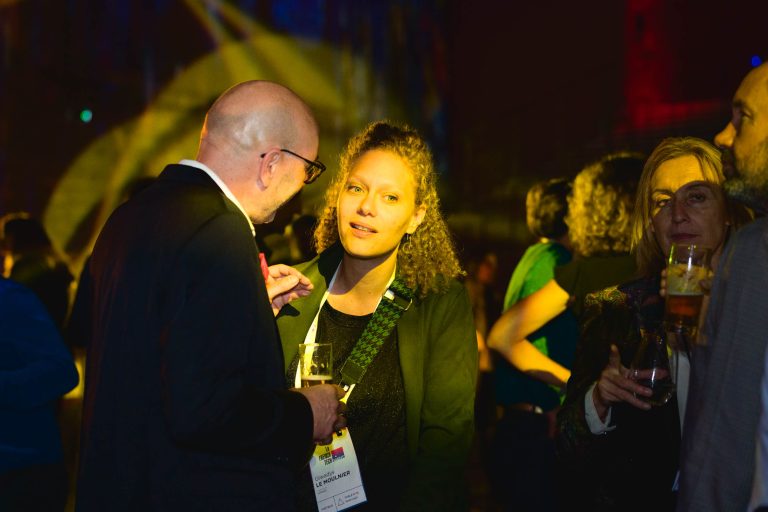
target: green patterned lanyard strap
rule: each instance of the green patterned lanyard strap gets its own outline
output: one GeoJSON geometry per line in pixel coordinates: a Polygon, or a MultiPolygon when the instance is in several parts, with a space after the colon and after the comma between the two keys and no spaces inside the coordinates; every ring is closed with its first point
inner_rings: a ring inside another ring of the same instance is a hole
{"type": "Polygon", "coordinates": [[[413,291],[397,276],[386,291],[359,339],[341,369],[342,379],[342,386],[345,390],[349,385],[359,383],[367,369],[394,328],[400,316],[410,307],[413,297],[413,291]]]}

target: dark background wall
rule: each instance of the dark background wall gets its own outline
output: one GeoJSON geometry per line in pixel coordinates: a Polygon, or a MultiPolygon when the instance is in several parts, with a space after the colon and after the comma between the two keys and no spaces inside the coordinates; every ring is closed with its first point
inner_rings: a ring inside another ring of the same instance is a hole
{"type": "MultiPolygon", "coordinates": [[[[65,222],[78,222],[77,237],[67,232],[53,237],[73,258],[86,251],[100,222],[93,211],[110,209],[127,177],[111,178],[110,199],[71,221],[55,222],[67,213],[51,209],[52,197],[61,190],[76,161],[111,130],[140,116],[199,59],[219,53],[225,42],[242,41],[267,30],[313,55],[312,62],[340,92],[343,103],[319,108],[323,129],[324,159],[333,163],[343,140],[367,121],[388,116],[414,124],[430,140],[440,169],[443,204],[465,252],[489,248],[501,251],[508,266],[526,241],[522,198],[534,179],[574,174],[586,163],[609,151],[626,148],[647,152],[665,135],[697,135],[710,139],[728,119],[730,97],[755,56],[768,58],[765,24],[768,2],[757,0],[620,0],[564,1],[332,0],[250,0],[236,1],[154,0],[109,2],[93,0],[5,0],[0,7],[0,214],[23,209],[44,218],[57,234],[65,222]],[[84,108],[93,110],[93,120],[86,124],[79,116],[84,108]],[[326,61],[313,57],[326,51],[326,61]]],[[[258,46],[251,50],[253,61],[269,60],[272,74],[301,82],[302,65],[258,46]]],[[[178,131],[195,132],[215,92],[204,92],[178,131]]],[[[176,155],[159,152],[132,167],[134,174],[158,174],[160,157],[176,155]]],[[[92,165],[108,176],[115,163],[107,155],[92,165]]],[[[163,133],[160,145],[172,145],[173,130],[163,133]]],[[[312,209],[311,195],[293,209],[312,209]]]]}
{"type": "Polygon", "coordinates": [[[650,150],[662,137],[673,135],[698,135],[710,140],[729,118],[729,100],[754,55],[768,58],[764,24],[768,10],[767,2],[738,0],[731,2],[708,0],[647,0],[571,2],[544,0],[536,2],[458,2],[452,20],[452,92],[449,102],[452,115],[451,157],[462,204],[489,205],[488,196],[499,196],[489,203],[503,205],[512,186],[503,184],[531,178],[573,174],[586,162],[614,149],[650,150]]]}

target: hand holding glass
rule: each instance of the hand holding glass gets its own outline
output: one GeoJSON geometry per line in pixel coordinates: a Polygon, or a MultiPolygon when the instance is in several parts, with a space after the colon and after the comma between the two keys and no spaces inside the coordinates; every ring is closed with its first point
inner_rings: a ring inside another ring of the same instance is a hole
{"type": "Polygon", "coordinates": [[[635,394],[635,397],[654,406],[663,405],[671,398],[675,391],[676,387],[671,377],[670,366],[667,346],[663,329],[659,327],[648,329],[641,328],[641,337],[640,344],[631,364],[630,369],[630,378],[639,384],[652,390],[652,395],[648,397],[635,394]]]}
{"type": "Polygon", "coordinates": [[[675,332],[685,332],[690,335],[695,335],[698,326],[704,291],[701,286],[701,281],[708,278],[711,254],[711,249],[696,245],[672,244],[667,267],[665,313],[665,323],[668,330],[675,332]]]}
{"type": "Polygon", "coordinates": [[[299,345],[299,353],[298,370],[300,377],[302,387],[307,387],[320,384],[332,383],[332,344],[328,343],[309,343],[299,345]]]}

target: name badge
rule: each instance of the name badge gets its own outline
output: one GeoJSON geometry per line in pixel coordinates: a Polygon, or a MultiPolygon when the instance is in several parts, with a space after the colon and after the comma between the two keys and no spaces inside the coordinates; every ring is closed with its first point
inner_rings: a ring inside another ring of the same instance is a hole
{"type": "Polygon", "coordinates": [[[348,428],[343,428],[340,435],[334,433],[332,443],[328,445],[317,445],[310,463],[311,476],[319,512],[338,512],[367,501],[354,447],[348,428]]]}

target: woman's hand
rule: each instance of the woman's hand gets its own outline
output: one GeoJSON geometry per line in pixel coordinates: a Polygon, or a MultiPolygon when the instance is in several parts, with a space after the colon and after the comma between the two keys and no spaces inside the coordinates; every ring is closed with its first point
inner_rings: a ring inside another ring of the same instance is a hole
{"type": "Polygon", "coordinates": [[[610,350],[609,360],[600,377],[593,391],[592,398],[598,414],[603,422],[607,416],[608,409],[617,403],[624,402],[643,410],[649,410],[652,406],[634,395],[652,396],[652,390],[638,384],[629,377],[630,371],[621,364],[618,348],[612,344],[610,350]]]}

